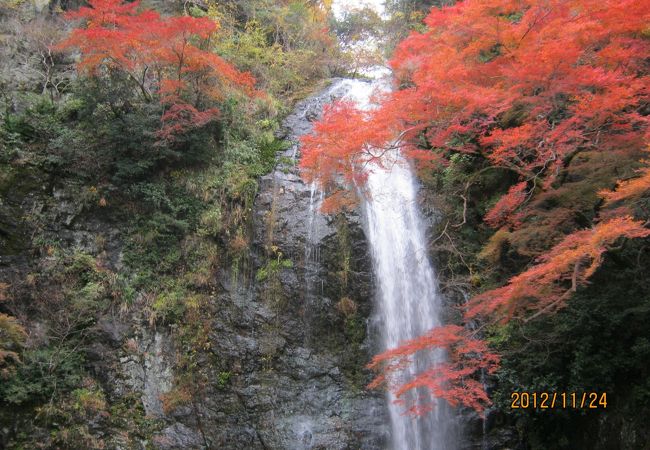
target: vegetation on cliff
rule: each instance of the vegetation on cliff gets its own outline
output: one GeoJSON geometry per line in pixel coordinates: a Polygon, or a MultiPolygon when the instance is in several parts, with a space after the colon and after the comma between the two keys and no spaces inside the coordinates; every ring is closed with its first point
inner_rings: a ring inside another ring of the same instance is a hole
{"type": "MultiPolygon", "coordinates": [[[[423,386],[451,403],[487,413],[489,430],[514,430],[508,445],[525,444],[532,448],[636,447],[650,440],[644,419],[650,415],[649,252],[648,63],[650,11],[647,2],[631,0],[541,0],[389,1],[383,19],[370,9],[355,10],[335,21],[328,1],[207,0],[181,1],[64,0],[45,2],[10,0],[0,6],[0,448],[130,448],[166,445],[162,421],[148,414],[138,389],[115,392],[129,383],[113,377],[117,367],[136,361],[146,371],[153,351],[136,338],[164,329],[172,338],[173,382],[153,404],[163,415],[191,414],[204,447],[210,447],[201,422],[208,392],[228,390],[239,369],[211,351],[211,319],[224,309],[219,296],[239,281],[257,281],[263,298],[276,310],[285,307],[281,274],[295,264],[270,240],[257,266],[251,260],[252,213],[260,177],[274,169],[277,152],[287,148],[279,133],[281,119],[297,101],[333,75],[356,75],[390,53],[395,91],[377,98],[380,107],[367,113],[344,101],[331,105],[303,142],[302,170],[329,195],[324,212],[355,204],[354,193],[340,184],[363,186],[363,171],[355,170],[397,148],[412,161],[425,188],[422,204],[441,213],[430,240],[444,293],[459,300],[453,323],[375,357],[369,365],[379,373],[373,386],[390,384],[391,372],[402,369],[414,352],[442,346],[450,361],[393,388],[400,394],[423,386]],[[607,392],[609,403],[605,412],[511,410],[510,392],[607,392]],[[359,44],[383,38],[383,54],[359,44]],[[126,318],[132,328],[127,336],[119,319],[126,318]]],[[[363,306],[350,279],[363,258],[352,254],[361,233],[338,218],[335,250],[325,254],[332,282],[324,291],[335,300],[327,314],[335,315],[342,332],[321,343],[346,353],[341,369],[356,391],[365,381],[363,306]]],[[[278,348],[270,338],[260,366],[269,371],[278,348]]],[[[426,408],[410,405],[412,413],[427,413],[426,408]]]]}
{"type": "Polygon", "coordinates": [[[220,290],[218,272],[225,268],[248,275],[251,219],[258,177],[274,168],[276,155],[286,144],[276,137],[281,119],[297,99],[316,88],[336,70],[336,37],[328,32],[328,9],[318,2],[300,1],[273,4],[260,0],[241,2],[124,2],[120,0],[93,0],[89,2],[50,2],[40,13],[21,0],[1,5],[0,18],[3,45],[0,84],[2,95],[0,138],[2,280],[0,300],[0,446],[10,448],[114,448],[151,440],[162,424],[145,412],[137,394],[113,397],[110,374],[119,363],[115,345],[120,358],[138,359],[143,353],[135,339],[111,341],[111,334],[121,333],[111,318],[126,317],[145,328],[162,327],[172,333],[176,375],[172,389],[161,399],[165,412],[197,407],[208,384],[229,385],[230,369],[210,353],[209,328],[220,290]]]}

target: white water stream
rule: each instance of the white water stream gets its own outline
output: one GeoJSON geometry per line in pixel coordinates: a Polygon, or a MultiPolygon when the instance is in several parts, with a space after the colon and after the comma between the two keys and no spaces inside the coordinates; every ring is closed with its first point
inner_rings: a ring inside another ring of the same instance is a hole
{"type": "MultiPolygon", "coordinates": [[[[435,275],[428,258],[425,229],[417,204],[417,185],[410,167],[398,152],[384,154],[383,167],[370,167],[366,187],[368,194],[363,206],[366,222],[366,231],[371,250],[374,273],[377,281],[377,311],[382,340],[382,349],[394,348],[404,341],[421,335],[441,324],[440,319],[442,305],[435,275]]],[[[455,448],[453,436],[454,421],[448,409],[444,403],[433,398],[425,391],[417,392],[421,404],[433,403],[433,411],[420,417],[407,416],[403,414],[403,407],[395,404],[392,393],[387,396],[391,425],[392,449],[397,450],[451,450],[455,448]]],[[[359,107],[365,109],[373,108],[369,98],[376,89],[385,89],[386,82],[380,78],[372,82],[353,81],[345,98],[356,102],[359,107]]],[[[412,376],[443,360],[444,354],[440,352],[433,352],[428,355],[419,355],[404,376],[412,376]]],[[[414,401],[414,395],[404,399],[414,401]]]]}
{"type": "MultiPolygon", "coordinates": [[[[427,256],[424,228],[417,208],[415,183],[410,169],[396,163],[390,171],[376,170],[369,176],[368,186],[372,199],[366,203],[367,231],[372,253],[373,265],[378,285],[377,303],[384,349],[394,348],[404,341],[421,335],[440,324],[440,298],[436,288],[436,280],[427,256]]],[[[439,449],[450,450],[454,447],[448,438],[449,419],[445,405],[431,398],[427,392],[418,392],[420,403],[434,402],[434,411],[419,417],[404,416],[402,407],[394,404],[392,394],[388,395],[392,440],[394,450],[410,450],[439,449]]],[[[419,356],[408,369],[410,377],[443,359],[444,355],[435,353],[427,357],[419,356]]]]}
{"type": "MultiPolygon", "coordinates": [[[[442,305],[435,274],[428,257],[426,242],[425,226],[419,212],[417,201],[417,184],[409,165],[397,151],[384,156],[383,167],[370,167],[366,187],[368,194],[363,205],[367,236],[371,249],[374,274],[377,281],[376,317],[380,331],[382,350],[396,347],[403,341],[419,336],[439,325],[442,305]]],[[[392,393],[387,395],[387,406],[389,410],[391,445],[392,450],[453,450],[457,448],[456,423],[451,412],[444,402],[432,398],[427,391],[415,392],[421,403],[433,403],[434,411],[417,418],[405,415],[403,407],[395,404],[392,393]]],[[[380,68],[366,72],[375,78],[372,82],[346,79],[337,81],[329,90],[345,92],[343,98],[354,101],[361,109],[372,109],[371,96],[375,91],[389,89],[387,79],[390,75],[387,69],[380,68]]],[[[439,351],[417,357],[404,376],[408,377],[442,361],[445,355],[439,351]]],[[[381,16],[384,12],[381,0],[366,0],[366,4],[375,8],[381,16]]],[[[335,12],[344,10],[348,6],[357,4],[344,0],[333,3],[335,12]]],[[[323,199],[311,191],[310,209],[323,199]]],[[[412,395],[407,401],[415,399],[412,395]]]]}

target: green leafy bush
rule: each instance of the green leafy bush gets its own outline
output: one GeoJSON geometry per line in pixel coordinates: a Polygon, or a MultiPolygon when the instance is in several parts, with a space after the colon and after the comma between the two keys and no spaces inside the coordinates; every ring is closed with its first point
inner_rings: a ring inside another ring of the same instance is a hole
{"type": "Polygon", "coordinates": [[[76,387],[83,377],[83,366],[84,360],[83,353],[78,351],[71,347],[58,347],[52,346],[26,350],[22,354],[22,363],[17,369],[14,375],[0,383],[0,399],[4,402],[18,405],[33,402],[44,401],[76,387]]]}

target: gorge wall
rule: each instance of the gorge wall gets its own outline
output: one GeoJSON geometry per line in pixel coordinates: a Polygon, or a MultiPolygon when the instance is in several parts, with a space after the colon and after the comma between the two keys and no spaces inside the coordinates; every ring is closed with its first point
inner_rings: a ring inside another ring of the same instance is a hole
{"type": "MultiPolygon", "coordinates": [[[[224,267],[217,273],[209,295],[210,308],[199,312],[207,322],[203,349],[184,348],[176,332],[180,326],[151,323],[145,293],[136,293],[131,308],[96,311],[87,330],[90,343],[82,361],[92,378],[86,380],[88,391],[99,398],[108,411],[97,410],[74,420],[82,420],[88,439],[101,439],[108,448],[266,448],[309,449],[382,448],[388,435],[383,393],[366,391],[369,375],[362,365],[373,354],[370,319],[374,291],[367,245],[358,214],[352,213],[328,217],[318,214],[314,191],[300,179],[296,166],[296,138],[309,131],[312,120],[320,115],[323,104],[342,94],[328,89],[299,103],[285,121],[283,135],[294,144],[278,155],[278,166],[269,174],[262,177],[252,212],[252,251],[239,266],[224,267]],[[201,387],[180,402],[171,397],[188,369],[177,360],[184,351],[198,353],[193,363],[202,367],[201,387]]],[[[32,167],[6,177],[2,208],[3,236],[2,279],[11,285],[14,310],[25,312],[23,318],[28,325],[29,345],[45,345],[55,325],[42,315],[53,308],[37,300],[39,307],[22,303],[29,297],[35,298],[34,285],[25,282],[31,272],[51,270],[36,281],[46,291],[61,289],[61,282],[52,279],[61,268],[56,255],[40,254],[24,236],[34,232],[25,216],[38,214],[40,223],[49,223],[41,239],[57,241],[57,251],[84,260],[92,272],[100,267],[124,277],[133,276],[133,268],[125,265],[122,223],[109,215],[100,215],[90,206],[78,202],[75,185],[59,181],[48,183],[45,174],[32,167]]],[[[21,438],[31,441],[49,433],[50,423],[37,420],[30,404],[2,407],[1,443],[12,448],[21,438]]],[[[63,299],[54,314],[66,314],[63,299]]]]}

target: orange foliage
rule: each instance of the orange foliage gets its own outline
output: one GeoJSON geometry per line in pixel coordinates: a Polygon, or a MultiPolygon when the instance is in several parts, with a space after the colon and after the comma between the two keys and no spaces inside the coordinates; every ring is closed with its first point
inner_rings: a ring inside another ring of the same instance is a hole
{"type": "MultiPolygon", "coordinates": [[[[639,176],[625,181],[620,181],[617,185],[615,191],[604,191],[600,192],[601,197],[604,199],[607,205],[624,200],[637,198],[650,192],[650,167],[643,167],[636,172],[640,175],[639,176]]],[[[646,161],[646,163],[650,163],[650,161],[646,161]]]]}
{"type": "MultiPolygon", "coordinates": [[[[408,392],[421,387],[428,389],[435,397],[444,399],[454,406],[463,405],[482,412],[490,402],[481,384],[472,378],[482,372],[493,373],[498,367],[499,357],[488,349],[487,345],[483,340],[473,338],[465,328],[453,324],[436,328],[424,335],[403,343],[399,346],[374,357],[368,367],[382,372],[368,387],[375,388],[385,384],[391,385],[391,375],[409,363],[409,357],[419,352],[429,350],[433,348],[444,349],[447,355],[447,362],[439,364],[419,374],[407,383],[397,386],[392,386],[398,399],[408,392]]],[[[419,413],[425,411],[418,405],[410,405],[410,412],[419,413]]]]}
{"type": "Polygon", "coordinates": [[[225,89],[242,90],[249,94],[253,93],[254,80],[250,74],[240,72],[216,54],[204,50],[218,27],[216,23],[208,18],[180,17],[162,17],[153,10],[139,11],[139,2],[127,3],[122,0],[89,0],[89,6],[65,14],[69,20],[81,20],[83,25],[74,29],[66,39],[58,45],[58,49],[78,49],[81,54],[78,69],[97,76],[107,70],[119,70],[127,74],[129,78],[139,89],[147,101],[157,94],[161,101],[170,107],[162,117],[163,127],[160,133],[161,139],[167,140],[191,126],[199,126],[216,117],[216,110],[199,111],[197,106],[202,96],[207,96],[213,100],[221,100],[225,89]]]}
{"type": "Polygon", "coordinates": [[[175,103],[168,108],[162,116],[162,120],[164,127],[158,132],[158,136],[161,141],[173,140],[175,136],[193,128],[200,128],[217,117],[219,112],[218,109],[214,108],[204,111],[200,111],[191,105],[184,103],[175,103]]]}
{"type": "MultiPolygon", "coordinates": [[[[25,330],[15,317],[0,312],[0,379],[7,378],[14,373],[15,367],[20,361],[17,351],[24,343],[27,337],[25,330]]],[[[10,286],[4,283],[0,283],[0,302],[7,300],[7,292],[10,286]]]]}
{"type": "Polygon", "coordinates": [[[333,195],[323,203],[326,211],[334,210],[344,204],[351,204],[353,193],[337,189],[341,176],[348,185],[363,185],[367,176],[366,172],[360,169],[371,162],[380,164],[384,150],[382,146],[390,137],[390,133],[376,129],[368,122],[368,113],[357,108],[351,101],[338,101],[324,107],[322,119],[314,124],[314,133],[301,138],[301,150],[302,156],[300,164],[303,171],[303,176],[308,182],[317,181],[323,191],[328,191],[333,195]],[[372,144],[379,142],[378,147],[372,144]]]}
{"type": "Polygon", "coordinates": [[[619,217],[600,223],[591,229],[577,231],[567,236],[547,253],[539,257],[536,265],[514,277],[505,286],[481,294],[471,299],[465,316],[469,321],[479,315],[487,316],[496,314],[502,321],[507,321],[517,313],[526,310],[541,312],[547,312],[552,308],[556,309],[561,308],[571,292],[575,291],[577,287],[586,283],[602,262],[603,254],[620,238],[638,238],[650,236],[650,230],[644,228],[642,222],[634,220],[630,217],[619,217]]]}
{"type": "Polygon", "coordinates": [[[527,183],[524,181],[511,187],[506,195],[501,198],[489,212],[485,215],[485,222],[494,228],[502,226],[516,209],[524,202],[528,194],[526,191],[527,183]]]}
{"type": "MultiPolygon", "coordinates": [[[[464,312],[464,320],[469,323],[479,317],[497,317],[500,322],[505,323],[519,314],[529,312],[529,320],[543,313],[548,313],[563,307],[568,298],[580,285],[584,285],[602,263],[603,254],[620,238],[638,238],[650,236],[650,230],[643,227],[642,223],[629,217],[621,217],[602,222],[591,229],[574,232],[538,259],[537,264],[511,279],[506,286],[488,291],[472,298],[464,312]]],[[[453,406],[460,405],[472,408],[481,414],[490,401],[482,385],[475,378],[483,372],[492,373],[498,369],[499,357],[489,350],[487,343],[463,327],[452,325],[434,328],[425,335],[403,343],[374,357],[368,367],[380,373],[368,387],[374,388],[387,384],[399,398],[407,392],[420,387],[428,389],[435,397],[444,399],[453,406]],[[405,383],[395,386],[390,384],[390,378],[393,373],[402,369],[409,363],[408,357],[420,351],[435,349],[445,349],[449,361],[431,367],[405,383]]],[[[409,405],[407,412],[419,414],[428,409],[419,405],[409,405]]]]}
{"type": "MultiPolygon", "coordinates": [[[[361,112],[348,105],[334,107],[314,126],[314,134],[303,139],[304,156],[301,165],[309,179],[318,178],[327,192],[335,191],[334,185],[342,180],[356,184],[363,180],[363,163],[370,157],[381,158],[381,149],[399,144],[406,157],[436,161],[458,152],[478,154],[492,166],[506,168],[519,175],[518,181],[484,218],[490,226],[517,225],[517,217],[534,216],[526,199],[551,188],[564,167],[581,151],[606,152],[635,161],[646,144],[648,123],[647,106],[650,99],[647,59],[650,49],[647,32],[650,21],[650,2],[634,0],[467,0],[439,9],[433,8],[425,21],[427,31],[413,33],[397,47],[391,65],[399,86],[407,86],[386,95],[376,110],[361,112]]],[[[585,283],[601,264],[604,252],[620,238],[638,238],[650,235],[642,222],[625,215],[626,207],[602,213],[603,221],[590,229],[575,231],[538,259],[534,266],[511,279],[507,285],[471,299],[464,319],[469,321],[479,315],[502,321],[528,313],[529,318],[560,308],[576,288],[585,283]]],[[[427,387],[437,396],[480,409],[487,399],[481,386],[468,381],[474,371],[467,361],[460,367],[452,346],[465,341],[460,331],[444,327],[376,357],[370,367],[384,372],[373,385],[382,384],[386,374],[403,366],[403,357],[425,348],[441,347],[450,352],[450,362],[420,375],[395,391],[399,394],[418,386],[427,387]]],[[[640,177],[619,183],[614,192],[602,193],[606,206],[619,201],[639,197],[650,190],[650,168],[639,170],[640,177]]],[[[471,352],[460,359],[473,359],[471,352]]]]}
{"type": "Polygon", "coordinates": [[[642,36],[650,17],[649,3],[632,0],[521,0],[467,0],[450,7],[433,9],[425,21],[429,29],[423,33],[413,33],[398,46],[391,64],[399,83],[408,87],[389,94],[378,109],[368,114],[353,114],[348,110],[325,115],[315,128],[315,136],[304,141],[308,155],[301,163],[306,172],[330,180],[357,167],[351,163],[367,152],[369,144],[376,149],[399,138],[405,154],[417,159],[428,158],[435,160],[452,152],[479,152],[495,165],[510,168],[521,175],[521,182],[539,178],[546,187],[553,181],[559,170],[580,149],[597,148],[601,151],[636,151],[644,146],[644,133],[648,119],[637,112],[649,99],[648,78],[644,71],[644,57],[650,49],[650,42],[642,36]],[[424,136],[431,149],[417,147],[424,136]],[[322,162],[319,156],[344,160],[322,162]],[[518,117],[508,123],[503,119],[514,115],[518,117]]]}

